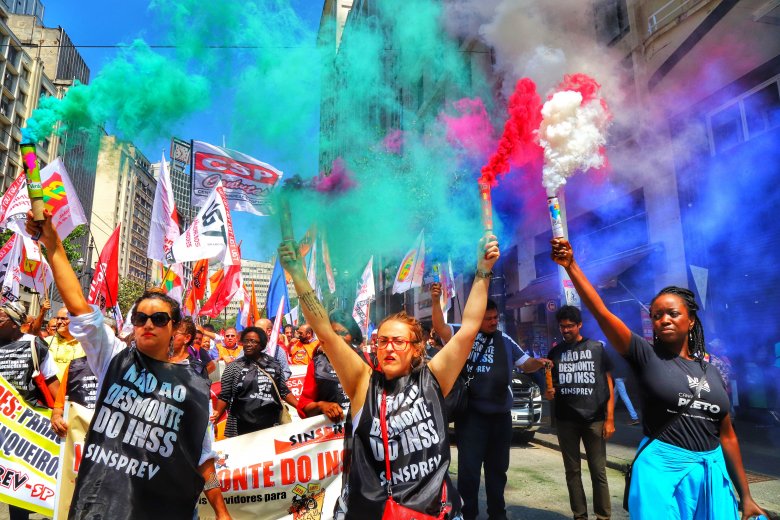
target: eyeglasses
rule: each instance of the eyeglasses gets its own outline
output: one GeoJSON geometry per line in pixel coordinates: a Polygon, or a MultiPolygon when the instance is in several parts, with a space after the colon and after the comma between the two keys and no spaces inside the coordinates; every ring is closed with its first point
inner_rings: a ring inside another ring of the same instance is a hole
{"type": "Polygon", "coordinates": [[[51,319],[54,321],[69,321],[69,318],[67,317],[55,317],[51,319]]]}
{"type": "Polygon", "coordinates": [[[377,348],[382,349],[386,349],[391,343],[394,350],[400,352],[405,351],[408,347],[408,346],[414,341],[398,337],[396,338],[378,337],[376,343],[377,348]]]}
{"type": "Polygon", "coordinates": [[[224,337],[236,337],[236,334],[225,334],[224,337]]]}
{"type": "Polygon", "coordinates": [[[249,339],[245,339],[241,342],[245,345],[257,345],[261,344],[261,341],[259,340],[249,339]]]}
{"type": "Polygon", "coordinates": [[[165,327],[172,319],[170,315],[164,312],[156,312],[150,315],[137,311],[132,314],[131,321],[132,325],[138,327],[144,326],[150,318],[154,327],[165,327]]]}
{"type": "Polygon", "coordinates": [[[339,329],[341,330],[334,330],[335,333],[342,337],[344,337],[350,335],[350,333],[348,330],[344,329],[339,329]]]}

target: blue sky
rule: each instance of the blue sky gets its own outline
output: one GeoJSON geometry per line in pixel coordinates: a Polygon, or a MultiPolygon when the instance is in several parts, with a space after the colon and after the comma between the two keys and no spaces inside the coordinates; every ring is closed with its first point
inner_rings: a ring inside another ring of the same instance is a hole
{"type": "MultiPolygon", "coordinates": [[[[76,46],[107,46],[131,42],[138,37],[150,44],[158,43],[163,39],[156,34],[160,25],[148,8],[149,1],[143,0],[128,0],[123,2],[100,0],[45,0],[44,24],[48,27],[62,26],[76,46]]],[[[234,226],[238,239],[243,241],[242,252],[245,259],[267,259],[274,251],[279,239],[276,223],[271,219],[233,212],[234,226]]],[[[221,117],[219,109],[221,103],[230,103],[230,98],[227,92],[213,93],[212,108],[183,121],[177,128],[171,129],[179,138],[206,141],[220,146],[225,136],[229,148],[231,131],[227,118],[221,117]]],[[[95,48],[79,47],[80,52],[90,69],[92,78],[96,77],[104,65],[114,58],[117,51],[113,48],[95,48]]],[[[316,0],[290,0],[301,17],[314,29],[318,26],[323,2],[316,0]]],[[[254,150],[241,150],[288,173],[287,168],[275,150],[265,148],[260,142],[254,150]]],[[[171,136],[162,136],[157,143],[137,143],[150,161],[159,161],[163,150],[167,153],[171,136]]],[[[317,169],[317,136],[306,136],[309,145],[300,147],[308,151],[307,163],[312,175],[317,169]]]]}

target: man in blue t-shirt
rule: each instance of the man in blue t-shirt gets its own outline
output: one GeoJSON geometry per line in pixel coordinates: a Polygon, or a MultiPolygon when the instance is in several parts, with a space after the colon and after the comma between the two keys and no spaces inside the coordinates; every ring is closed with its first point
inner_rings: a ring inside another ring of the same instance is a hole
{"type": "MultiPolygon", "coordinates": [[[[458,489],[464,501],[462,512],[465,520],[474,519],[478,514],[478,496],[481,472],[484,465],[488,518],[497,520],[506,518],[504,494],[507,478],[512,433],[511,410],[513,399],[511,389],[512,372],[514,367],[519,367],[525,372],[535,372],[551,362],[547,359],[530,357],[507,335],[498,329],[499,318],[497,305],[493,300],[488,300],[485,316],[462,374],[468,380],[468,404],[465,411],[456,420],[456,427],[458,454],[458,489]]],[[[445,345],[460,326],[448,326],[445,322],[439,298],[441,291],[439,284],[433,284],[431,290],[433,306],[432,317],[434,329],[445,345]]]]}

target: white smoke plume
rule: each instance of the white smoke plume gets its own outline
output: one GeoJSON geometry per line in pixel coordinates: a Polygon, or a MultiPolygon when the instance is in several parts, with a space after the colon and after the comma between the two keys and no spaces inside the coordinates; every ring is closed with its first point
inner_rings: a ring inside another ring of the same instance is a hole
{"type": "Polygon", "coordinates": [[[604,166],[605,162],[603,148],[606,143],[606,130],[611,117],[598,98],[583,104],[583,95],[575,91],[562,91],[556,93],[543,105],[542,112],[543,119],[539,131],[539,139],[544,151],[544,160],[542,183],[549,196],[554,196],[572,174],[577,172],[604,166]]]}

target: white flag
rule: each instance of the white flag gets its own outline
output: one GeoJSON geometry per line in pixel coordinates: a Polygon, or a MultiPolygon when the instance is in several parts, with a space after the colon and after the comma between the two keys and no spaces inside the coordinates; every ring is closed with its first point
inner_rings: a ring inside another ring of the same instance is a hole
{"type": "Polygon", "coordinates": [[[225,266],[240,264],[240,255],[236,242],[231,219],[221,181],[220,180],[188,229],[172,245],[165,258],[165,264],[178,263],[203,259],[218,259],[225,266]]]}
{"type": "Polygon", "coordinates": [[[286,323],[292,325],[293,327],[297,327],[299,323],[299,307],[297,306],[292,308],[288,314],[284,315],[284,319],[286,323]]]}
{"type": "Polygon", "coordinates": [[[23,250],[23,242],[17,235],[13,235],[9,241],[13,240],[13,244],[8,254],[8,262],[2,285],[2,300],[18,301],[19,297],[19,288],[21,280],[21,272],[20,265],[22,260],[23,250]]]}
{"type": "Polygon", "coordinates": [[[177,212],[175,206],[173,192],[168,165],[163,155],[160,167],[160,171],[156,189],[150,224],[150,233],[147,251],[147,257],[154,260],[164,261],[166,253],[180,235],[177,212]]]}
{"type": "Polygon", "coordinates": [[[425,250],[424,237],[424,231],[421,231],[413,248],[408,251],[403,260],[399,266],[393,285],[393,294],[402,293],[412,288],[421,287],[423,282],[425,250]]]}
{"type": "MultiPolygon", "coordinates": [[[[79,225],[88,223],[86,217],[73,185],[61,159],[59,157],[40,171],[44,197],[45,208],[52,213],[52,222],[59,235],[64,238],[68,235],[79,225]]],[[[31,208],[24,175],[20,174],[8,188],[0,201],[0,224],[25,237],[29,238],[24,226],[27,213],[31,208]]],[[[27,251],[31,259],[40,259],[28,244],[27,251]]]]}
{"type": "Polygon", "coordinates": [[[30,241],[34,246],[33,253],[27,248],[27,240],[21,240],[23,245],[22,252],[22,257],[20,263],[20,283],[25,286],[41,294],[54,282],[51,269],[45,258],[41,256],[38,246],[34,241],[30,241]]]}
{"type": "Polygon", "coordinates": [[[355,320],[361,329],[363,333],[367,335],[369,320],[369,309],[370,303],[375,297],[375,291],[373,275],[373,255],[369,261],[361,277],[361,283],[357,295],[352,314],[355,320]]]}
{"type": "Polygon", "coordinates": [[[312,245],[307,273],[307,278],[311,286],[314,290],[319,300],[322,300],[321,289],[317,283],[317,275],[316,271],[317,263],[317,241],[315,240],[312,245]]]}

